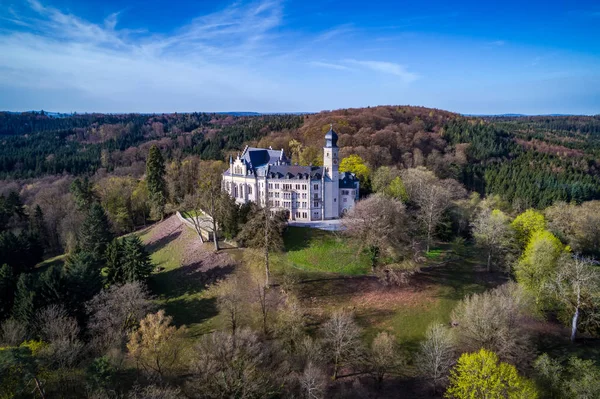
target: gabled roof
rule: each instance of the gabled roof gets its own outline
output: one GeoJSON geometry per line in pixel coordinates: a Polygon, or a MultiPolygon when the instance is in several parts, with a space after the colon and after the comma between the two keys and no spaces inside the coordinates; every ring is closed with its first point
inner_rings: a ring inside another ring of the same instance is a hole
{"type": "Polygon", "coordinates": [[[339,177],[339,188],[350,189],[356,188],[357,184],[359,180],[354,173],[348,172],[340,172],[339,177]]]}
{"type": "Polygon", "coordinates": [[[241,158],[246,162],[247,166],[251,169],[255,169],[265,165],[273,165],[278,163],[282,163],[287,164],[289,162],[283,150],[261,149],[263,148],[246,147],[243,153],[241,158]]]}
{"type": "Polygon", "coordinates": [[[309,179],[313,180],[317,179],[321,179],[323,172],[323,167],[311,166],[287,165],[275,165],[269,167],[268,172],[268,178],[287,179],[309,179]]]}

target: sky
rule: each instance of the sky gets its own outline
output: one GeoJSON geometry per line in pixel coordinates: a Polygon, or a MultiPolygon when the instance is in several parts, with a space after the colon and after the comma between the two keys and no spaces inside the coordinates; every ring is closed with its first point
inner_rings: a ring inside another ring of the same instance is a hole
{"type": "Polygon", "coordinates": [[[269,0],[247,1],[202,0],[19,0],[0,0],[0,110],[14,111],[41,110],[60,112],[139,112],[150,113],[206,111],[305,112],[380,105],[419,105],[468,114],[600,114],[600,1],[473,1],[451,2],[444,0],[419,1],[383,0],[269,0]]]}

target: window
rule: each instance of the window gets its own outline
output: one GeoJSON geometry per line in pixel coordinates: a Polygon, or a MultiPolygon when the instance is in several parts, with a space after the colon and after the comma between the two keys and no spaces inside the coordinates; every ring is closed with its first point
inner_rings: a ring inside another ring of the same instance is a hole
{"type": "Polygon", "coordinates": [[[279,192],[275,192],[275,198],[280,198],[280,193],[279,192]]]}
{"type": "Polygon", "coordinates": [[[302,193],[302,199],[307,199],[307,193],[302,193]]]}
{"type": "Polygon", "coordinates": [[[269,189],[272,189],[273,188],[273,184],[271,183],[269,183],[268,186],[269,189]]]}
{"type": "Polygon", "coordinates": [[[314,184],[314,190],[318,190],[318,186],[319,188],[318,184],[314,184]]]}
{"type": "Polygon", "coordinates": [[[277,182],[275,185],[276,190],[277,189],[279,189],[279,185],[277,182]]]}
{"type": "Polygon", "coordinates": [[[252,188],[253,187],[249,186],[248,187],[247,193],[250,195],[252,194],[252,188]]]}
{"type": "Polygon", "coordinates": [[[318,207],[318,201],[314,201],[314,202],[313,206],[316,207],[318,207]]]}
{"type": "Polygon", "coordinates": [[[313,199],[318,199],[318,194],[315,193],[313,197],[313,199]]]}
{"type": "Polygon", "coordinates": [[[343,198],[343,202],[346,203],[347,202],[347,198],[343,198]]]}
{"type": "MultiPolygon", "coordinates": [[[[273,192],[269,192],[268,194],[269,198],[272,198],[273,196],[273,192]]],[[[275,194],[277,194],[276,192],[275,194]]]]}
{"type": "Polygon", "coordinates": [[[303,212],[303,218],[307,218],[307,213],[305,212],[303,212]]]}
{"type": "Polygon", "coordinates": [[[306,190],[307,187],[306,184],[303,184],[302,186],[302,190],[306,190]]]}

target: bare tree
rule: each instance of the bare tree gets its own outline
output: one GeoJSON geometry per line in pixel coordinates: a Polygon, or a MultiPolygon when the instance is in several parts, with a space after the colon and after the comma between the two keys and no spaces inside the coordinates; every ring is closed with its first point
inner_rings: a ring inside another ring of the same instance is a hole
{"type": "Polygon", "coordinates": [[[71,366],[76,362],[83,349],[83,344],[79,339],[80,330],[75,318],[69,316],[65,309],[57,305],[52,305],[39,311],[36,316],[36,328],[42,340],[49,343],[45,350],[46,357],[53,364],[61,368],[71,366]]]}
{"type": "Polygon", "coordinates": [[[334,367],[333,375],[333,379],[337,379],[339,371],[344,365],[350,364],[357,360],[360,353],[361,346],[360,335],[360,329],[354,320],[352,315],[344,311],[336,311],[326,323],[322,326],[323,337],[325,346],[334,367]]]}
{"type": "Polygon", "coordinates": [[[86,309],[89,316],[88,328],[91,336],[94,349],[99,353],[104,353],[109,349],[115,349],[124,350],[129,335],[139,323],[142,318],[154,308],[150,294],[144,284],[139,281],[122,285],[116,285],[104,290],[86,303],[86,309]]]}
{"type": "Polygon", "coordinates": [[[395,338],[387,332],[380,332],[372,342],[371,349],[367,358],[367,365],[370,372],[376,380],[378,387],[382,385],[386,375],[398,372],[400,367],[405,363],[403,359],[398,352],[395,341],[395,338]]]}
{"type": "Polygon", "coordinates": [[[222,332],[215,332],[202,338],[194,349],[194,357],[191,363],[190,370],[194,377],[190,380],[188,392],[191,392],[193,397],[210,398],[238,398],[267,397],[277,391],[277,384],[281,384],[281,379],[288,371],[278,360],[278,356],[267,343],[261,342],[257,334],[248,329],[240,329],[234,335],[222,332]]]}
{"type": "Polygon", "coordinates": [[[416,365],[419,370],[421,375],[425,378],[435,394],[439,391],[437,390],[445,386],[450,369],[454,362],[454,340],[450,330],[442,324],[438,323],[431,324],[426,333],[426,339],[421,344],[420,350],[416,359],[416,365]]]}
{"type": "Polygon", "coordinates": [[[0,331],[0,344],[11,346],[17,346],[23,342],[26,338],[27,332],[25,324],[15,319],[11,318],[3,322],[0,331]]]}
{"type": "Polygon", "coordinates": [[[279,251],[284,248],[283,235],[285,229],[287,225],[287,220],[284,212],[280,211],[272,214],[268,200],[262,209],[255,207],[249,219],[243,227],[238,236],[238,240],[242,245],[253,248],[262,249],[264,256],[264,269],[267,286],[270,286],[270,253],[274,251],[279,251]]]}
{"type": "Polygon", "coordinates": [[[494,260],[499,263],[503,263],[502,260],[503,255],[510,249],[513,236],[509,218],[501,210],[493,210],[483,209],[472,223],[473,235],[478,246],[482,247],[487,252],[487,271],[490,272],[494,260]]]}
{"type": "Polygon", "coordinates": [[[217,297],[217,306],[221,314],[224,314],[231,330],[231,334],[235,336],[243,314],[243,308],[245,304],[245,296],[244,292],[245,288],[237,275],[230,275],[229,277],[216,283],[211,289],[217,297]]]}
{"type": "Polygon", "coordinates": [[[430,249],[431,240],[436,228],[441,221],[445,211],[452,205],[452,201],[464,197],[466,193],[465,189],[456,181],[452,179],[439,180],[433,173],[424,168],[420,167],[418,168],[408,169],[403,171],[401,177],[407,191],[409,200],[418,206],[417,218],[423,226],[426,232],[426,249],[428,253],[430,249]]]}
{"type": "Polygon", "coordinates": [[[299,377],[299,381],[304,399],[323,399],[324,397],[327,384],[325,372],[320,367],[316,366],[312,363],[308,363],[303,372],[299,377]]]}
{"type": "Polygon", "coordinates": [[[259,311],[262,328],[265,335],[269,333],[269,329],[268,325],[273,316],[278,305],[281,300],[278,291],[273,289],[268,286],[268,274],[263,272],[261,254],[255,250],[250,249],[244,252],[244,262],[248,267],[247,290],[250,302],[255,304],[259,311]]]}
{"type": "Polygon", "coordinates": [[[585,327],[591,324],[598,325],[600,322],[600,315],[598,312],[598,306],[600,303],[600,274],[592,259],[579,256],[573,256],[566,254],[560,258],[560,265],[555,280],[548,288],[553,292],[557,300],[572,314],[571,321],[571,341],[574,342],[576,338],[577,330],[585,327]],[[582,322],[581,312],[586,312],[586,317],[582,322]]]}
{"type": "Polygon", "coordinates": [[[525,292],[520,285],[511,282],[481,294],[474,294],[463,299],[454,310],[452,314],[453,323],[456,327],[458,349],[464,352],[473,352],[483,348],[493,351],[504,360],[512,362],[525,362],[532,355],[531,338],[524,326],[526,320],[533,314],[534,304],[533,298],[525,292]]]}
{"type": "Polygon", "coordinates": [[[407,230],[410,230],[408,219],[406,216],[405,207],[400,201],[377,194],[358,202],[355,206],[342,221],[348,235],[358,240],[362,249],[366,248],[370,249],[372,268],[375,269],[381,251],[385,251],[389,255],[398,257],[399,253],[406,249],[408,240],[407,230]]]}
{"type": "Polygon", "coordinates": [[[222,223],[223,208],[226,204],[227,197],[222,195],[222,173],[226,168],[224,163],[220,161],[213,161],[202,165],[200,169],[200,173],[198,197],[198,210],[202,209],[209,214],[213,232],[213,240],[216,252],[219,250],[218,236],[219,228],[219,224],[222,223]]]}
{"type": "Polygon", "coordinates": [[[182,393],[180,389],[153,385],[150,385],[143,388],[139,386],[134,387],[129,393],[127,397],[129,399],[182,399],[186,397],[182,393]]]}

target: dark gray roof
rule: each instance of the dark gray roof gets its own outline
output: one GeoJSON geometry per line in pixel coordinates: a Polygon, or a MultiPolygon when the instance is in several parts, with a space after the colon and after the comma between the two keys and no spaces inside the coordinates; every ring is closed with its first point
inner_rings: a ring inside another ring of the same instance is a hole
{"type": "Polygon", "coordinates": [[[356,188],[357,182],[358,184],[358,179],[355,174],[354,174],[350,172],[340,172],[339,177],[339,188],[349,189],[356,188]]]}
{"type": "Polygon", "coordinates": [[[289,179],[321,179],[323,172],[323,167],[310,166],[288,165],[274,165],[269,167],[268,178],[289,179]]]}
{"type": "Polygon", "coordinates": [[[248,147],[244,151],[242,158],[246,163],[249,168],[254,169],[269,164],[273,165],[280,162],[287,163],[289,162],[282,150],[277,150],[248,147]]]}
{"type": "Polygon", "coordinates": [[[338,136],[336,132],[334,131],[332,127],[330,127],[330,130],[326,133],[325,138],[325,147],[329,148],[333,147],[337,147],[338,136]]]}

